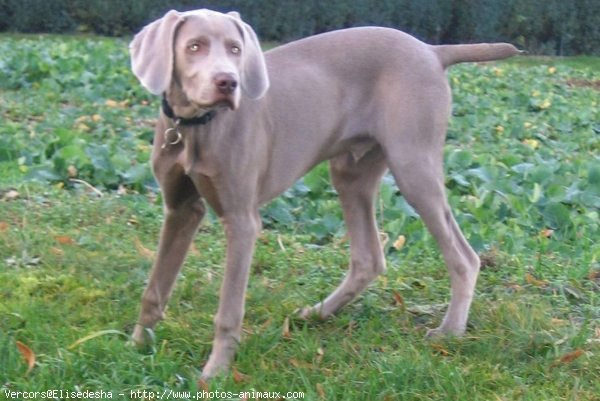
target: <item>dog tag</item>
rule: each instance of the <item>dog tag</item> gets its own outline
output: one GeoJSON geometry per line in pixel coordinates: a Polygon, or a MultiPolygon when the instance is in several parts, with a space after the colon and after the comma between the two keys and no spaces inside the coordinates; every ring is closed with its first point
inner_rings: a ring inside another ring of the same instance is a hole
{"type": "Polygon", "coordinates": [[[164,142],[162,146],[161,145],[161,149],[165,149],[168,146],[175,145],[181,142],[182,140],[182,135],[179,131],[177,127],[173,128],[168,128],[164,133],[164,142]]]}

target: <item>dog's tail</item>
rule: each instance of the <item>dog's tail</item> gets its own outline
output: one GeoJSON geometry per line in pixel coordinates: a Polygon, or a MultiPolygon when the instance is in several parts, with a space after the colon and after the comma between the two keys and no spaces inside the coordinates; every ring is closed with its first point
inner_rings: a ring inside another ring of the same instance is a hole
{"type": "Polygon", "coordinates": [[[433,50],[437,55],[440,61],[445,68],[458,63],[469,62],[480,62],[496,60],[508,58],[523,53],[511,44],[505,43],[482,43],[480,44],[452,45],[442,45],[432,46],[433,50]]]}

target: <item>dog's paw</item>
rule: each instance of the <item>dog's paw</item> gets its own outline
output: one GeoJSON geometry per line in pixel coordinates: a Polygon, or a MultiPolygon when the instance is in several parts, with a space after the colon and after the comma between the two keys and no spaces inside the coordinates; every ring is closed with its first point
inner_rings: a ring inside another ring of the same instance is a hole
{"type": "Polygon", "coordinates": [[[317,320],[321,321],[327,319],[322,314],[321,306],[315,306],[313,307],[305,307],[300,309],[296,311],[296,315],[299,319],[304,320],[317,320]]]}
{"type": "Polygon", "coordinates": [[[228,357],[221,358],[218,356],[213,356],[211,353],[209,360],[202,370],[202,372],[199,381],[207,382],[211,379],[219,375],[226,374],[229,372],[229,366],[231,362],[228,357]]]}
{"type": "Polygon", "coordinates": [[[146,328],[139,324],[136,324],[134,331],[129,341],[128,340],[128,345],[143,350],[150,348],[155,342],[155,336],[154,331],[150,328],[146,328]]]}
{"type": "Polygon", "coordinates": [[[315,315],[313,308],[309,307],[305,307],[295,311],[295,313],[296,317],[302,320],[308,320],[315,315]]]}
{"type": "Polygon", "coordinates": [[[440,327],[433,329],[429,329],[426,334],[426,338],[433,339],[445,337],[461,337],[465,332],[465,328],[449,328],[440,326],[440,327]]]}
{"type": "Polygon", "coordinates": [[[218,376],[223,376],[229,373],[229,369],[225,368],[215,369],[216,370],[210,369],[206,370],[206,367],[204,367],[200,376],[197,382],[197,384],[199,387],[203,386],[207,384],[213,379],[218,376]]]}
{"type": "Polygon", "coordinates": [[[434,328],[436,329],[431,329],[427,330],[425,337],[429,339],[433,339],[440,338],[445,336],[445,333],[438,328],[434,328]]]}
{"type": "Polygon", "coordinates": [[[219,338],[215,337],[213,344],[213,348],[207,362],[203,368],[200,379],[206,381],[218,375],[228,373],[235,356],[235,352],[239,343],[239,339],[229,336],[230,337],[219,338]]]}

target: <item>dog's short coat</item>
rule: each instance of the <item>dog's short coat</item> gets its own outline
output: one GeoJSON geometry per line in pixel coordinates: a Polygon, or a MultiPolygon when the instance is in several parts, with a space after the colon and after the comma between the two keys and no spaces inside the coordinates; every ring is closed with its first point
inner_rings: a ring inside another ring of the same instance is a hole
{"type": "Polygon", "coordinates": [[[314,36],[276,48],[263,55],[254,31],[235,13],[223,14],[206,9],[182,13],[172,11],[144,28],[133,40],[130,47],[133,72],[151,93],[164,95],[165,106],[157,123],[152,160],[154,173],[163,192],[165,219],[161,233],[158,253],[142,302],[140,316],[132,337],[139,344],[146,340],[145,330],[153,328],[162,317],[176,278],[198,226],[205,213],[204,199],[216,212],[223,222],[227,240],[226,265],[215,323],[216,332],[210,357],[201,374],[206,380],[229,367],[241,335],[245,294],[254,245],[261,228],[258,207],[280,194],[317,163],[329,159],[332,182],[340,197],[351,245],[350,272],[336,290],[321,303],[301,311],[302,317],[313,314],[326,318],[356,297],[385,267],[374,211],[374,200],[381,176],[389,168],[406,200],[418,211],[443,253],[451,279],[451,300],[443,322],[428,334],[464,333],[479,269],[479,259],[461,233],[446,201],[443,172],[443,147],[452,100],[444,69],[458,62],[498,60],[519,53],[511,44],[491,44],[432,46],[394,29],[370,27],[341,30],[314,36]]]}

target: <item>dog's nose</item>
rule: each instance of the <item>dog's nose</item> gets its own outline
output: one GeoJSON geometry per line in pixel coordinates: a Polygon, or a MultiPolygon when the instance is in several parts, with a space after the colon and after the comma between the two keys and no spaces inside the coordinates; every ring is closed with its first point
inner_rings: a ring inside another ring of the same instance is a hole
{"type": "Polygon", "coordinates": [[[226,73],[220,73],[215,75],[214,80],[215,84],[217,88],[221,94],[228,95],[234,92],[238,85],[237,81],[233,75],[226,73]]]}

